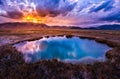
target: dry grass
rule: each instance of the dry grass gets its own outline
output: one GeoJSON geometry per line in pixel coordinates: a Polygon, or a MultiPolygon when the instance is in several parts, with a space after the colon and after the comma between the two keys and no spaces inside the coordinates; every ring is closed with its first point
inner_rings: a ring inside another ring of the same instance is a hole
{"type": "Polygon", "coordinates": [[[104,44],[104,41],[108,41],[106,42],[111,43],[112,41],[112,45],[114,42],[115,45],[120,46],[120,31],[108,30],[84,30],[80,29],[78,30],[74,29],[70,29],[66,28],[64,29],[48,28],[41,28],[32,30],[21,29],[23,30],[19,29],[15,30],[16,29],[10,30],[0,30],[0,40],[2,36],[3,39],[4,37],[4,40],[8,39],[12,41],[11,43],[14,43],[26,40],[37,39],[38,39],[44,36],[50,36],[65,35],[69,35],[67,36],[71,35],[75,36],[79,36],[83,38],[86,38],[95,39],[100,42],[103,42],[104,44]]]}
{"type": "MultiPolygon", "coordinates": [[[[79,37],[86,38],[95,39],[95,40],[103,43],[107,43],[107,44],[112,46],[116,48],[115,49],[108,52],[106,56],[108,57],[108,61],[106,62],[99,63],[101,62],[99,62],[92,65],[80,65],[82,64],[77,65],[67,64],[59,62],[56,60],[48,61],[42,60],[44,61],[40,61],[33,63],[29,63],[29,64],[24,62],[22,54],[10,45],[5,45],[0,47],[0,79],[80,79],[120,79],[120,70],[119,72],[120,66],[120,62],[117,60],[120,60],[120,53],[119,49],[120,43],[120,31],[104,30],[85,30],[67,29],[63,29],[45,28],[40,28],[42,29],[27,30],[23,29],[11,30],[0,30],[0,41],[7,40],[5,39],[10,40],[10,44],[13,44],[21,41],[28,40],[33,40],[38,39],[44,36],[51,36],[62,35],[66,35],[69,37],[73,36],[71,35],[77,36],[81,36],[79,37]]],[[[9,43],[4,43],[7,44],[9,43]]]]}
{"type": "Polygon", "coordinates": [[[55,59],[51,60],[44,60],[33,63],[26,63],[24,62],[22,54],[19,52],[14,48],[10,45],[7,45],[0,47],[0,78],[3,79],[80,79],[78,78],[83,79],[120,79],[120,73],[119,68],[120,64],[119,59],[120,61],[120,53],[119,48],[115,48],[115,49],[110,51],[107,53],[108,61],[104,62],[98,62],[92,65],[88,64],[87,65],[81,64],[75,65],[68,63],[64,63],[60,62],[55,59]]]}

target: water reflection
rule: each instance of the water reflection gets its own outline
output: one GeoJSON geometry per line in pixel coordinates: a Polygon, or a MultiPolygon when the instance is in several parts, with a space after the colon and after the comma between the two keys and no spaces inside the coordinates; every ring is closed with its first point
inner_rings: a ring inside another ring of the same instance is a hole
{"type": "Polygon", "coordinates": [[[43,38],[39,40],[28,42],[29,41],[22,42],[13,46],[17,47],[16,48],[24,54],[24,59],[25,57],[26,62],[34,62],[38,60],[45,59],[51,59],[55,58],[59,59],[63,61],[68,61],[66,62],[75,61],[73,62],[77,61],[88,60],[86,61],[91,60],[104,60],[105,58],[105,52],[109,49],[110,49],[107,45],[98,43],[93,40],[84,39],[80,39],[79,37],[66,38],[65,36],[63,37],[55,37],[43,38]]]}

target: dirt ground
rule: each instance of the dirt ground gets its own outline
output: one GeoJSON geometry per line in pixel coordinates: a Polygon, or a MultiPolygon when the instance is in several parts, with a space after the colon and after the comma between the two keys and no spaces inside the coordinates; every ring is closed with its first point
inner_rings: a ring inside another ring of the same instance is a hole
{"type": "Polygon", "coordinates": [[[51,29],[43,28],[39,28],[41,29],[33,30],[22,30],[24,29],[20,30],[22,29],[12,30],[0,30],[0,45],[9,44],[7,43],[11,44],[26,40],[31,40],[40,39],[41,37],[54,36],[64,35],[69,36],[80,36],[82,38],[96,39],[98,41],[108,41],[110,43],[114,44],[114,46],[120,46],[120,31],[118,30],[119,31],[109,30],[83,30],[79,29],[81,30],[71,29],[56,29],[52,28],[54,29],[50,28],[51,29]]]}
{"type": "Polygon", "coordinates": [[[0,29],[0,79],[120,79],[120,37],[120,31],[108,30],[88,30],[78,29],[80,30],[72,29],[63,29],[45,28],[39,28],[41,29],[28,30],[24,29],[4,30],[0,29]],[[105,62],[97,62],[92,65],[89,64],[85,65],[81,64],[77,65],[75,65],[68,63],[63,63],[58,61],[54,59],[50,61],[45,61],[47,60],[40,61],[33,63],[25,63],[20,52],[19,52],[14,48],[10,45],[20,42],[25,41],[29,41],[39,39],[43,37],[54,36],[62,36],[65,35],[68,37],[74,36],[78,36],[84,39],[85,38],[92,39],[102,43],[104,43],[112,47],[113,49],[108,51],[106,54],[106,56],[108,60],[105,62]]]}

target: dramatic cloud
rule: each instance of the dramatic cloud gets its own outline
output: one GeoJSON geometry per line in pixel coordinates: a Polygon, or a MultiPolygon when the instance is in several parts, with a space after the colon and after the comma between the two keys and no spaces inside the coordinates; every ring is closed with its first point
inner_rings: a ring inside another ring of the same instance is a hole
{"type": "Polygon", "coordinates": [[[0,5],[2,5],[4,3],[0,0],[0,5]]]}
{"type": "Polygon", "coordinates": [[[7,11],[5,12],[9,15],[8,16],[15,18],[13,17],[17,18],[20,14],[21,17],[22,15],[21,13],[33,11],[37,11],[39,15],[44,17],[45,16],[49,16],[53,17],[54,15],[54,17],[60,14],[65,15],[70,11],[73,10],[76,4],[77,3],[74,3],[70,4],[72,3],[68,0],[23,0],[25,1],[21,0],[0,0],[1,5],[1,9],[5,11],[7,11]],[[18,13],[18,16],[15,15],[18,13]],[[13,16],[14,15],[16,16],[13,16]]]}
{"type": "Polygon", "coordinates": [[[51,21],[51,24],[56,25],[63,23],[66,25],[85,25],[99,24],[103,23],[104,24],[115,23],[119,23],[120,21],[120,0],[0,0],[0,15],[6,17],[14,19],[19,19],[23,17],[28,13],[35,13],[40,17],[48,18],[47,19],[47,23],[49,20],[49,24],[51,21]]]}
{"type": "Polygon", "coordinates": [[[73,10],[76,4],[77,3],[71,4],[69,4],[71,3],[66,0],[51,0],[53,1],[49,0],[42,0],[40,1],[39,1],[36,7],[36,9],[39,15],[40,13],[40,16],[47,16],[47,15],[52,17],[55,16],[60,15],[58,14],[66,15],[69,11],[73,10]]]}

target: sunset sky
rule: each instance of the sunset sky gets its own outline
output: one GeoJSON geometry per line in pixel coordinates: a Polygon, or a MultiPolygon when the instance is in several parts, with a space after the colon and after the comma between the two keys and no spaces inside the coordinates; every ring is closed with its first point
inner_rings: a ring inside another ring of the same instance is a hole
{"type": "Polygon", "coordinates": [[[45,23],[49,25],[64,25],[81,26],[86,27],[91,26],[95,26],[108,24],[112,25],[113,24],[120,24],[120,0],[0,0],[0,23],[7,22],[12,22],[17,21],[22,22],[26,21],[31,22],[31,21],[36,22],[45,23]]]}

